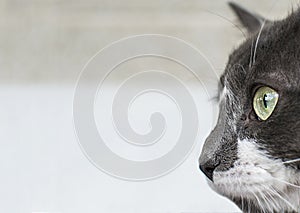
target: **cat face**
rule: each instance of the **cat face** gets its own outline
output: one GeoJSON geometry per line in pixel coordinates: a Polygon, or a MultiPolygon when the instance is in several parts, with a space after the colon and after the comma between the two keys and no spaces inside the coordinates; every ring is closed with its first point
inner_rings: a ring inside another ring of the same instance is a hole
{"type": "Polygon", "coordinates": [[[243,211],[260,212],[272,212],[276,211],[299,212],[300,208],[300,184],[300,161],[292,161],[300,158],[300,27],[300,10],[293,13],[285,20],[272,22],[263,19],[234,4],[230,4],[244,26],[248,29],[249,35],[246,41],[230,55],[226,69],[220,79],[219,92],[219,114],[218,123],[205,141],[199,161],[200,168],[207,177],[209,185],[216,191],[234,201],[243,211]]]}

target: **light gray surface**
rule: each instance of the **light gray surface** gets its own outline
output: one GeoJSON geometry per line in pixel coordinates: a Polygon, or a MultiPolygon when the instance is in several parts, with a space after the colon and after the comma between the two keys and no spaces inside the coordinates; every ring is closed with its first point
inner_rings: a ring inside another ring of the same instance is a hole
{"type": "MultiPolygon", "coordinates": [[[[44,1],[32,0],[28,1],[16,0],[1,1],[0,14],[0,68],[0,79],[5,82],[28,81],[38,82],[43,81],[50,81],[59,82],[64,80],[74,82],[83,66],[91,56],[108,44],[124,37],[139,34],[149,33],[164,34],[181,38],[193,44],[207,55],[217,69],[223,70],[228,54],[235,44],[242,39],[242,35],[231,23],[219,16],[223,16],[232,21],[236,20],[223,0],[210,1],[198,0],[187,1],[171,0],[162,2],[129,0],[125,1],[98,1],[94,0],[44,1]]],[[[264,0],[243,2],[249,7],[263,14],[268,13],[268,17],[282,17],[290,11],[294,1],[275,1],[264,0]]]]}
{"type": "MultiPolygon", "coordinates": [[[[203,140],[210,130],[212,120],[203,89],[198,86],[194,87],[193,95],[197,96],[197,103],[201,112],[199,118],[201,129],[196,145],[188,159],[173,172],[161,178],[146,182],[128,182],[113,178],[101,172],[90,163],[79,148],[73,126],[72,113],[72,101],[76,80],[82,68],[93,55],[107,44],[127,36],[148,33],[164,34],[181,38],[191,43],[204,53],[219,73],[223,70],[229,51],[243,39],[242,35],[231,23],[220,16],[236,20],[224,1],[195,1],[139,1],[135,0],[121,1],[110,1],[82,0],[64,1],[36,0],[24,1],[9,0],[0,2],[0,85],[0,136],[1,140],[0,159],[1,176],[0,208],[1,212],[30,212],[34,211],[51,212],[219,212],[239,211],[233,204],[210,190],[197,167],[197,160],[203,140]]],[[[242,2],[246,6],[270,17],[278,18],[285,16],[298,1],[274,1],[265,0],[242,2]]],[[[137,122],[136,128],[143,131],[144,120],[137,122]]],[[[145,107],[156,99],[150,99],[140,106],[145,107]]],[[[123,150],[115,151],[125,155],[123,150]]]]}

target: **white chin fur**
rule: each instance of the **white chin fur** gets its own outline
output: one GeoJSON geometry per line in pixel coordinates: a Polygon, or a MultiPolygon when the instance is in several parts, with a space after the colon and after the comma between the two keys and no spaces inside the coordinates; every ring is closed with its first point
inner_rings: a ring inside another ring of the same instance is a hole
{"type": "Polygon", "coordinates": [[[258,149],[257,143],[254,140],[248,139],[238,140],[238,159],[234,164],[233,168],[223,172],[215,171],[213,177],[214,182],[209,184],[217,192],[229,198],[234,198],[234,197],[252,200],[260,209],[267,211],[283,211],[281,210],[289,211],[293,210],[300,211],[300,188],[292,187],[283,182],[295,183],[296,185],[299,181],[299,174],[296,174],[295,170],[289,168],[283,165],[281,160],[275,160],[267,157],[267,154],[258,149]]]}

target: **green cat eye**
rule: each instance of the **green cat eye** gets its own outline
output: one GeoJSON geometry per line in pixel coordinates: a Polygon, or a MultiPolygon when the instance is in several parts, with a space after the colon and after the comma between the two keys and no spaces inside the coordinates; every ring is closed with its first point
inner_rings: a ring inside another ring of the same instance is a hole
{"type": "Polygon", "coordinates": [[[253,103],[254,110],[257,116],[262,120],[267,120],[271,115],[275,108],[278,101],[278,97],[279,97],[278,93],[276,91],[269,87],[263,86],[264,87],[260,87],[256,92],[254,96],[253,103]]]}

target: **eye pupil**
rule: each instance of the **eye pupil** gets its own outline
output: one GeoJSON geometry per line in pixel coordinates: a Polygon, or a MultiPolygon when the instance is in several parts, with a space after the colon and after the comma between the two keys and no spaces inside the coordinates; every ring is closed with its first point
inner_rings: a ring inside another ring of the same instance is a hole
{"type": "Polygon", "coordinates": [[[267,108],[268,107],[267,102],[267,94],[264,94],[263,99],[263,103],[265,108],[267,108]]]}

